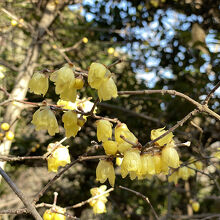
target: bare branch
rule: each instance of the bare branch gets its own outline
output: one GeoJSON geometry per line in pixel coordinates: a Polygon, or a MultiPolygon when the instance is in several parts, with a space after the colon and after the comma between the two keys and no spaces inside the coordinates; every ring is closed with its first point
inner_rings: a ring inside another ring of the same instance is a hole
{"type": "Polygon", "coordinates": [[[203,103],[205,105],[207,105],[210,99],[211,97],[212,99],[212,95],[213,96],[215,91],[220,87],[220,80],[216,85],[215,87],[214,85],[214,87],[206,97],[206,98],[203,103]]]}
{"type": "Polygon", "coordinates": [[[131,192],[140,197],[147,202],[150,206],[150,207],[152,210],[154,214],[156,219],[159,220],[159,218],[156,212],[149,199],[149,198],[145,196],[139,192],[136,191],[123,186],[120,186],[118,187],[127,191],[131,192]]]}
{"type": "Polygon", "coordinates": [[[5,180],[11,188],[20,199],[27,208],[28,210],[33,216],[36,220],[42,220],[41,216],[39,214],[36,209],[23,194],[17,187],[10,178],[4,171],[0,166],[0,173],[1,175],[5,180]]]}

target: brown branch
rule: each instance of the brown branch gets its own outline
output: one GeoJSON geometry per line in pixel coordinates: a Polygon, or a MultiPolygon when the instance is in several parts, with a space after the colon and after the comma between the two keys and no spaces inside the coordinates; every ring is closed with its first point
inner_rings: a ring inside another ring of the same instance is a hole
{"type": "Polygon", "coordinates": [[[78,208],[90,202],[91,201],[96,199],[114,190],[114,188],[111,188],[98,195],[92,197],[86,200],[76,204],[72,206],[64,207],[67,209],[71,209],[71,208],[75,209],[73,208],[78,208]]]}
{"type": "Polygon", "coordinates": [[[216,85],[215,87],[214,85],[214,87],[209,93],[206,97],[203,103],[205,105],[207,105],[209,101],[212,97],[213,96],[215,91],[220,87],[220,80],[216,85]]]}
{"type": "Polygon", "coordinates": [[[140,197],[147,202],[150,206],[150,207],[152,210],[154,214],[156,219],[159,220],[159,218],[155,210],[150,201],[148,197],[145,196],[139,192],[133,190],[123,186],[119,186],[119,188],[120,188],[133,193],[137,196],[140,197]]]}
{"type": "Polygon", "coordinates": [[[119,90],[118,95],[136,95],[153,94],[163,94],[161,95],[167,94],[181,97],[185,99],[194,105],[198,108],[200,112],[205,112],[219,120],[220,120],[220,115],[219,115],[210,109],[209,109],[207,105],[201,104],[188,96],[175,90],[139,90],[137,91],[120,91],[119,90]]]}
{"type": "Polygon", "coordinates": [[[61,52],[69,52],[69,51],[77,49],[82,42],[83,42],[83,38],[77,42],[72,46],[67,48],[60,49],[61,52]]]}
{"type": "Polygon", "coordinates": [[[12,64],[7,62],[8,61],[2,60],[0,60],[0,64],[16,72],[19,71],[19,68],[18,68],[12,64]]]}
{"type": "Polygon", "coordinates": [[[172,132],[180,126],[182,126],[191,116],[196,114],[196,113],[200,111],[196,109],[195,109],[188,114],[181,120],[179,121],[172,127],[167,131],[155,139],[147,143],[143,146],[144,148],[152,146],[152,145],[160,139],[164,137],[168,134],[172,132]]]}
{"type": "Polygon", "coordinates": [[[119,59],[117,60],[113,63],[107,66],[108,70],[109,69],[118,64],[124,61],[121,59],[119,59]]]}
{"type": "Polygon", "coordinates": [[[39,159],[43,159],[44,161],[45,157],[43,156],[25,156],[21,157],[19,156],[16,157],[8,155],[9,156],[0,155],[0,161],[9,161],[7,162],[15,161],[28,160],[33,159],[37,160],[39,159]]]}
{"type": "MultiPolygon", "coordinates": [[[[61,170],[46,184],[36,195],[33,201],[34,204],[36,204],[36,203],[40,198],[54,182],[64,173],[75,164],[79,162],[81,162],[86,160],[103,159],[108,158],[111,156],[103,155],[98,155],[96,156],[80,156],[75,160],[69,164],[67,165],[61,170]]],[[[88,153],[87,151],[86,155],[88,153]]]]}
{"type": "Polygon", "coordinates": [[[27,208],[28,210],[33,216],[36,220],[42,220],[41,216],[39,214],[36,209],[23,194],[17,187],[10,178],[4,171],[0,166],[0,173],[3,178],[4,178],[7,183],[15,193],[20,199],[27,208]]]}

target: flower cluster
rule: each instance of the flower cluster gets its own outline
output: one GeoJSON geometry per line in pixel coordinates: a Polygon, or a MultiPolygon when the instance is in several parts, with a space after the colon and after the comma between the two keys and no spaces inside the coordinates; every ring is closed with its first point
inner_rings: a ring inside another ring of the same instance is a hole
{"type": "MultiPolygon", "coordinates": [[[[102,141],[104,150],[107,155],[113,155],[117,157],[116,162],[117,165],[121,166],[121,175],[124,179],[129,173],[131,181],[137,177],[139,179],[149,178],[153,175],[156,175],[161,173],[168,174],[170,169],[174,169],[179,167],[180,163],[178,154],[175,148],[175,146],[172,133],[170,133],[159,140],[155,142],[153,150],[149,151],[141,149],[140,145],[138,144],[138,140],[132,132],[128,129],[127,125],[123,123],[117,124],[114,130],[114,141],[112,138],[112,125],[109,121],[105,120],[100,120],[96,122],[97,126],[97,135],[98,141],[102,141]],[[123,160],[118,158],[123,157],[123,160]]],[[[108,179],[110,184],[114,187],[115,175],[114,170],[112,162],[108,159],[109,160],[100,160],[97,167],[96,172],[96,179],[102,183],[108,179]]],[[[157,138],[167,131],[163,128],[158,129],[151,131],[151,141],[157,138]]]]}
{"type": "Polygon", "coordinates": [[[63,214],[65,214],[66,210],[65,209],[58,206],[54,206],[56,207],[52,207],[52,208],[45,211],[43,215],[43,220],[66,220],[66,216],[64,215],[63,214]],[[61,212],[62,214],[60,214],[61,212]]]}
{"type": "Polygon", "coordinates": [[[52,136],[59,132],[59,129],[57,121],[55,116],[52,110],[50,110],[50,107],[47,106],[41,107],[33,114],[33,120],[30,122],[35,125],[37,132],[38,130],[47,129],[49,134],[52,136]]]}
{"type": "MultiPolygon", "coordinates": [[[[181,179],[185,180],[185,181],[189,179],[189,177],[194,176],[196,172],[195,173],[196,168],[198,170],[202,170],[203,168],[203,163],[200,161],[196,161],[194,157],[191,157],[188,162],[187,161],[188,166],[181,166],[176,170],[170,170],[171,174],[168,178],[169,183],[170,182],[175,182],[173,183],[177,184],[179,179],[181,179]]],[[[182,162],[179,163],[182,164],[182,162]]]]}
{"type": "Polygon", "coordinates": [[[0,133],[0,140],[1,140],[5,139],[3,138],[6,137],[6,139],[11,141],[12,140],[14,139],[14,134],[13,132],[8,129],[10,129],[10,125],[7,123],[5,122],[1,124],[1,130],[4,132],[0,133]]]}
{"type": "Polygon", "coordinates": [[[107,188],[107,186],[105,185],[101,185],[100,187],[96,187],[91,189],[90,192],[93,197],[96,196],[97,198],[92,199],[89,203],[93,208],[94,215],[95,214],[101,214],[106,212],[106,207],[105,205],[108,200],[107,199],[108,195],[109,197],[109,193],[105,193],[105,192],[107,188]],[[106,194],[103,194],[104,193],[106,194]],[[101,195],[102,194],[104,195],[101,195]]]}
{"type": "Polygon", "coordinates": [[[92,63],[90,66],[88,74],[88,82],[91,87],[98,90],[98,96],[101,102],[102,100],[104,101],[112,99],[110,98],[115,98],[118,96],[117,92],[117,88],[112,77],[112,75],[110,71],[102,64],[98,63],[92,63]]]}
{"type": "Polygon", "coordinates": [[[48,149],[47,149],[50,154],[47,159],[48,165],[48,171],[55,172],[57,172],[59,167],[61,166],[65,166],[65,165],[70,163],[70,157],[69,153],[68,146],[66,147],[62,145],[61,144],[57,146],[57,143],[52,143],[48,145],[48,149]]]}

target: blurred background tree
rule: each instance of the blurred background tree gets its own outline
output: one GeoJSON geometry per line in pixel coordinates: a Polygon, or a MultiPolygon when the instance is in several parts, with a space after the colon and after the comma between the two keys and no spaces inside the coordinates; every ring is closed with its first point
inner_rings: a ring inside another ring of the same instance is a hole
{"type": "MultiPolygon", "coordinates": [[[[138,0],[134,1],[122,0],[71,1],[57,0],[3,0],[0,4],[0,71],[5,77],[0,81],[1,87],[6,89],[11,94],[10,98],[30,100],[34,102],[39,102],[45,100],[56,103],[58,99],[52,86],[44,98],[28,93],[27,88],[28,82],[34,71],[46,69],[54,70],[59,68],[68,61],[72,62],[77,68],[87,70],[89,65],[95,61],[108,65],[120,58],[124,61],[112,68],[116,82],[119,91],[128,90],[159,89],[173,89],[181,92],[198,101],[204,100],[205,96],[220,79],[219,50],[219,35],[220,25],[219,0],[138,0]]],[[[118,175],[116,179],[116,188],[111,194],[106,214],[94,216],[89,205],[74,210],[73,215],[85,219],[153,219],[153,214],[143,200],[127,192],[117,188],[119,184],[138,191],[148,196],[157,213],[165,219],[191,219],[192,211],[189,205],[189,199],[199,200],[201,207],[199,213],[203,218],[208,213],[219,213],[219,164],[214,160],[203,160],[206,172],[212,175],[216,179],[215,183],[207,176],[198,173],[187,181],[180,180],[178,184],[168,183],[166,179],[156,177],[151,180],[131,181],[128,177],[124,180],[118,175]]],[[[98,105],[98,113],[103,116],[115,117],[126,123],[142,144],[150,140],[150,130],[165,126],[169,128],[186,115],[193,109],[193,105],[178,97],[156,95],[144,96],[124,96],[98,105]]],[[[1,106],[1,121],[13,124],[12,129],[15,133],[15,139],[12,143],[8,141],[3,141],[0,147],[6,149],[4,153],[18,156],[25,155],[43,155],[48,144],[64,137],[64,129],[53,138],[44,132],[36,132],[30,122],[35,108],[28,106],[11,102],[7,106],[1,106]]],[[[90,197],[89,189],[98,185],[95,179],[95,171],[98,161],[86,161],[74,166],[57,181],[39,201],[52,203],[54,190],[59,193],[58,204],[63,207],[75,204],[90,197]]],[[[220,146],[219,136],[220,126],[219,122],[207,115],[196,114],[191,121],[202,129],[203,133],[189,122],[174,132],[177,142],[192,141],[191,148],[179,148],[181,160],[186,161],[192,156],[199,158],[208,156],[220,146]]],[[[7,162],[5,169],[15,180],[18,186],[29,196],[34,196],[53,175],[48,174],[45,161],[7,162]]],[[[96,139],[94,120],[91,118],[75,138],[71,138],[64,143],[69,145],[72,159],[82,154],[91,146],[91,141],[96,139]]],[[[0,209],[23,207],[2,181],[0,188],[0,209]]],[[[209,103],[210,108],[219,113],[219,89],[209,103]]],[[[98,97],[94,90],[87,88],[80,93],[80,97],[92,97],[94,101],[98,97]]],[[[9,216],[9,219],[32,219],[32,217],[25,215],[9,216]]],[[[1,92],[1,101],[8,99],[5,94],[1,92]]],[[[56,117],[60,120],[61,114],[57,113],[56,117]]],[[[1,167],[6,165],[1,161],[1,167]]]]}

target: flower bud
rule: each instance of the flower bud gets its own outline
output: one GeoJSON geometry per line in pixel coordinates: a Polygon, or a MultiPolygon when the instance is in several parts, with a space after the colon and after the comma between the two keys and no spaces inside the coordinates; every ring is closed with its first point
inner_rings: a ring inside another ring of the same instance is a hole
{"type": "Polygon", "coordinates": [[[6,135],[5,135],[8,140],[13,140],[14,138],[14,133],[11,131],[6,132],[6,135]]]}
{"type": "Polygon", "coordinates": [[[105,101],[113,99],[111,98],[116,98],[118,96],[117,89],[117,88],[113,79],[111,78],[109,78],[109,79],[103,82],[100,86],[98,90],[98,96],[100,101],[105,101]]]}
{"type": "Polygon", "coordinates": [[[92,63],[90,66],[88,74],[88,82],[91,87],[96,89],[100,89],[99,88],[104,81],[109,78],[111,74],[109,70],[102,64],[98,63],[92,63]]]}
{"type": "Polygon", "coordinates": [[[52,209],[49,209],[45,211],[43,215],[43,220],[53,220],[54,218],[55,213],[50,210],[52,209]]]}
{"type": "Polygon", "coordinates": [[[70,163],[70,157],[68,148],[61,145],[57,148],[57,149],[53,151],[49,157],[47,158],[48,166],[48,171],[54,172],[58,172],[57,171],[60,166],[65,166],[65,165],[70,163]]]}
{"type": "Polygon", "coordinates": [[[176,150],[175,149],[175,148],[169,146],[169,145],[165,147],[164,147],[162,151],[162,159],[168,166],[169,167],[175,168],[179,167],[179,156],[176,150]]]}
{"type": "MultiPolygon", "coordinates": [[[[160,146],[164,146],[166,144],[171,143],[169,142],[173,141],[173,136],[174,136],[172,132],[171,132],[164,137],[155,142],[156,144],[160,146]]],[[[166,132],[168,130],[164,130],[165,127],[157,129],[151,131],[151,140],[153,140],[157,138],[166,132]]]]}
{"type": "Polygon", "coordinates": [[[123,159],[124,158],[118,157],[116,159],[116,164],[117,166],[121,166],[123,159]]]}
{"type": "Polygon", "coordinates": [[[45,74],[39,72],[35,72],[37,73],[34,73],[30,81],[29,80],[29,84],[28,86],[30,90],[30,92],[32,92],[39,95],[42,94],[44,96],[48,90],[49,84],[48,79],[45,74]]]}
{"type": "Polygon", "coordinates": [[[96,120],[97,130],[97,137],[98,141],[102,141],[104,142],[108,140],[110,138],[111,140],[112,136],[112,123],[108,122],[110,121],[104,120],[98,120],[97,122],[96,120]]]}
{"type": "Polygon", "coordinates": [[[115,155],[117,152],[117,142],[113,141],[107,141],[103,143],[103,146],[106,154],[109,155],[115,155]]]}
{"type": "Polygon", "coordinates": [[[109,182],[112,187],[114,187],[115,179],[115,173],[114,168],[112,162],[104,160],[100,160],[96,169],[96,180],[102,182],[100,183],[104,183],[107,179],[108,177],[109,182]]]}
{"type": "Polygon", "coordinates": [[[1,129],[5,131],[9,130],[10,126],[8,123],[2,123],[1,125],[1,129]]]}
{"type": "Polygon", "coordinates": [[[200,205],[197,201],[193,201],[192,203],[192,207],[195,212],[198,212],[200,207],[200,205]]]}
{"type": "Polygon", "coordinates": [[[84,84],[84,82],[83,77],[77,77],[75,80],[74,88],[79,89],[83,88],[84,84]]]}
{"type": "Polygon", "coordinates": [[[137,172],[140,166],[141,166],[140,151],[137,149],[131,149],[127,151],[124,154],[123,162],[122,163],[121,168],[128,171],[128,172],[133,171],[137,172]]]}
{"type": "Polygon", "coordinates": [[[45,106],[46,107],[41,107],[35,112],[33,116],[33,120],[30,122],[36,126],[35,130],[36,128],[37,132],[38,130],[47,129],[49,134],[52,136],[59,132],[59,129],[58,124],[56,118],[54,114],[50,109],[49,107],[45,106]]]}
{"type": "Polygon", "coordinates": [[[70,110],[70,111],[65,112],[62,117],[62,121],[64,122],[65,134],[67,138],[71,137],[71,136],[75,137],[78,132],[80,128],[80,126],[76,123],[78,123],[77,114],[74,112],[70,110]]]}

